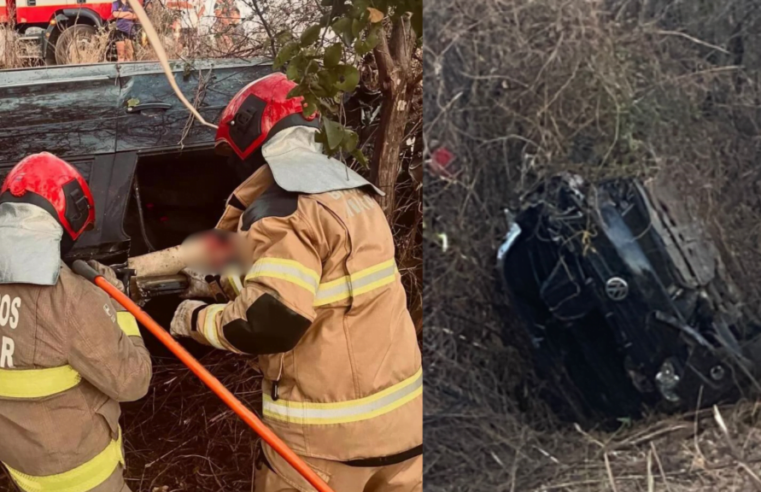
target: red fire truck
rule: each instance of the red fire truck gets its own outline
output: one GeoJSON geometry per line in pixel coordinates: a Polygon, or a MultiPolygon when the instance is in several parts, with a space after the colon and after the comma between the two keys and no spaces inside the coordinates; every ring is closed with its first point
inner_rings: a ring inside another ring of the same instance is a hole
{"type": "Polygon", "coordinates": [[[0,0],[0,23],[12,26],[21,36],[19,42],[23,45],[24,58],[38,58],[49,64],[65,64],[71,62],[72,50],[78,50],[91,41],[100,28],[106,27],[111,16],[111,0],[0,0]]]}

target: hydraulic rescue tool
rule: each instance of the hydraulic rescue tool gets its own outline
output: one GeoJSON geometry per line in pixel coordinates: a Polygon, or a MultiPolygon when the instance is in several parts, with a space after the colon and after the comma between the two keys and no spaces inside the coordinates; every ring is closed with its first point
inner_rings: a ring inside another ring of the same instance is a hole
{"type": "Polygon", "coordinates": [[[73,269],[76,273],[89,280],[107,293],[126,309],[162,343],[171,351],[232,410],[297,471],[314,487],[320,492],[333,492],[331,488],[297,455],[249,409],[162,327],[126,295],[121,292],[82,260],[76,260],[73,265],[73,269]]]}
{"type": "Polygon", "coordinates": [[[220,231],[208,231],[193,236],[180,245],[134,257],[129,258],[126,264],[112,265],[127,289],[127,295],[142,306],[149,300],[158,296],[187,293],[189,288],[200,297],[212,298],[219,302],[225,302],[226,298],[221,286],[220,274],[205,274],[206,286],[199,292],[199,283],[192,284],[185,268],[198,268],[204,271],[224,271],[236,253],[237,237],[220,231]]]}

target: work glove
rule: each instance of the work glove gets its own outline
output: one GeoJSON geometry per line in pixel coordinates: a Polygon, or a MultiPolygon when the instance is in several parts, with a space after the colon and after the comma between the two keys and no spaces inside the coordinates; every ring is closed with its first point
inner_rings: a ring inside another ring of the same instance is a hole
{"type": "Polygon", "coordinates": [[[190,337],[202,344],[209,345],[204,336],[199,333],[196,326],[194,326],[193,313],[208,305],[203,302],[195,300],[185,300],[179,304],[175,312],[172,320],[170,324],[170,334],[176,337],[190,337]]]}
{"type": "Polygon", "coordinates": [[[100,275],[104,277],[110,284],[117,288],[120,292],[125,293],[125,288],[123,282],[119,280],[115,272],[112,268],[105,265],[94,260],[88,260],[87,264],[92,268],[100,275]]]}

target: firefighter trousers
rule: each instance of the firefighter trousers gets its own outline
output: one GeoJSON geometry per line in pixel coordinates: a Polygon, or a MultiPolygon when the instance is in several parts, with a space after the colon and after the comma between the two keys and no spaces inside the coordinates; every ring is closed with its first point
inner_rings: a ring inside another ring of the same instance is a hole
{"type": "MultiPolygon", "coordinates": [[[[423,492],[423,456],[420,455],[397,464],[378,467],[351,466],[343,463],[313,458],[301,458],[336,492],[423,492]]],[[[255,492],[310,492],[315,490],[292,468],[279,456],[272,452],[266,452],[267,463],[260,462],[256,471],[255,492]]]]}

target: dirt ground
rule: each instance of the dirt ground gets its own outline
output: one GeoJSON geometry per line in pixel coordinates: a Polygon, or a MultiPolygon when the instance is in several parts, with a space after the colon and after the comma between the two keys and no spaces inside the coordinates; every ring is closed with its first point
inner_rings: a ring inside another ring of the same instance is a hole
{"type": "MultiPolygon", "coordinates": [[[[126,476],[127,484],[135,491],[161,492],[180,491],[253,491],[254,465],[257,442],[251,430],[242,422],[180,363],[172,356],[154,358],[155,368],[153,383],[150,392],[145,399],[124,406],[123,429],[127,438],[126,457],[128,465],[126,476]]],[[[260,374],[252,365],[254,361],[228,354],[211,353],[200,360],[251,409],[261,408],[260,374]]]]}
{"type": "Polygon", "coordinates": [[[739,0],[721,3],[660,1],[514,0],[431,0],[426,2],[424,134],[427,146],[424,243],[424,307],[426,490],[445,491],[743,491],[761,490],[761,436],[755,399],[681,416],[653,415],[641,422],[623,422],[616,433],[589,431],[558,422],[537,395],[541,382],[533,375],[523,331],[499,291],[494,272],[497,248],[507,230],[503,209],[517,206],[520,196],[537,182],[558,171],[574,171],[589,179],[622,175],[646,177],[661,172],[675,182],[693,212],[705,221],[749,307],[757,311],[761,294],[761,254],[758,247],[761,173],[759,166],[761,15],[758,2],[739,0]]]}

